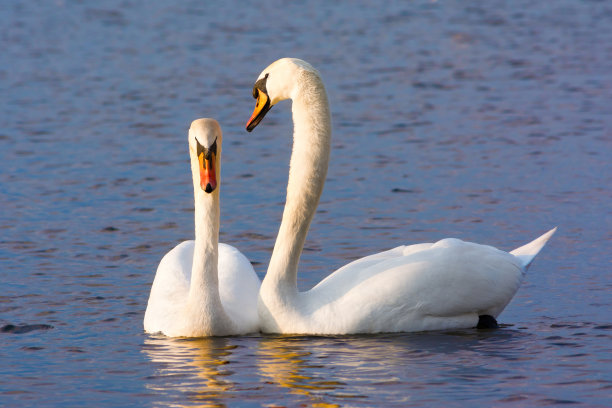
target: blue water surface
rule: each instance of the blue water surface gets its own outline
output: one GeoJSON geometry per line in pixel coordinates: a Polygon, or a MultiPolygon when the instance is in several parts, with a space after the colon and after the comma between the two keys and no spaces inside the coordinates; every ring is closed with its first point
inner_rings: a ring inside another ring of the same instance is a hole
{"type": "Polygon", "coordinates": [[[335,406],[366,407],[545,406],[563,404],[594,407],[612,406],[612,244],[612,3],[604,1],[485,1],[345,2],[135,1],[32,0],[0,2],[0,405],[5,407],[162,406],[335,406]],[[520,290],[500,318],[499,330],[322,337],[258,335],[222,338],[176,340],[143,334],[142,321],[151,283],[160,257],[179,242],[193,237],[193,195],[188,163],[187,129],[193,118],[216,117],[224,129],[221,239],[243,250],[263,278],[281,218],[292,134],[289,102],[278,105],[252,134],[243,129],[253,109],[252,86],[263,67],[285,55],[306,59],[319,69],[327,86],[335,129],[327,183],[302,256],[298,284],[304,291],[350,260],[402,244],[429,242],[451,236],[512,250],[558,225],[558,232],[534,262],[520,290]]]}

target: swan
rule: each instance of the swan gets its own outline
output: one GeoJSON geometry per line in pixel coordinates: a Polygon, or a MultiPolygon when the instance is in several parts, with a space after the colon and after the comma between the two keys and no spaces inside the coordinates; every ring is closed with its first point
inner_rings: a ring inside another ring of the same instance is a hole
{"type": "Polygon", "coordinates": [[[450,238],[436,242],[402,246],[362,258],[343,266],[306,292],[298,292],[296,281],[298,264],[308,230],[321,195],[329,163],[331,131],[331,119],[325,88],[319,73],[307,62],[293,58],[283,58],[271,64],[260,74],[253,88],[253,97],[257,99],[255,109],[246,126],[247,131],[252,131],[272,107],[282,100],[291,99],[294,130],[285,208],[267,272],[260,289],[258,303],[260,330],[264,332],[327,335],[337,334],[420,331],[477,327],[484,328],[498,327],[496,319],[517,291],[524,274],[536,255],[555,232],[555,228],[528,244],[508,253],[492,247],[450,238]]]}
{"type": "Polygon", "coordinates": [[[213,119],[199,119],[192,122],[189,131],[189,148],[195,200],[195,240],[182,242],[164,256],[159,264],[151,290],[144,318],[144,330],[149,333],[161,333],[170,337],[196,337],[244,334],[258,331],[257,301],[260,281],[248,259],[234,247],[218,242],[220,214],[219,201],[220,165],[222,134],[219,124],[213,119]]]}

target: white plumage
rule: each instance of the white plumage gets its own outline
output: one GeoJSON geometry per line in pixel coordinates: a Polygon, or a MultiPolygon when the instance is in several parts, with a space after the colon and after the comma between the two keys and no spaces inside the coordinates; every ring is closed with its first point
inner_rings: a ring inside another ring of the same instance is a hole
{"type": "Polygon", "coordinates": [[[164,256],[159,264],[152,287],[144,319],[144,330],[150,333],[162,333],[171,337],[196,337],[216,335],[244,334],[258,331],[257,300],[260,282],[247,258],[231,245],[218,243],[219,221],[219,177],[222,136],[218,123],[211,119],[199,119],[192,123],[189,133],[189,140],[195,202],[195,240],[182,242],[164,256]],[[211,164],[205,168],[207,156],[211,164]]]}
{"type": "Polygon", "coordinates": [[[510,253],[489,246],[466,242],[451,238],[432,243],[403,246],[357,260],[337,270],[307,292],[298,292],[296,283],[297,267],[309,226],[319,201],[328,168],[331,134],[331,121],[325,88],[319,74],[310,64],[298,59],[284,58],[273,63],[262,72],[254,87],[254,95],[258,100],[255,110],[247,125],[247,130],[251,131],[275,103],[291,98],[294,127],[294,145],[291,159],[286,203],[281,224],[268,270],[261,287],[258,306],[261,330],[265,332],[313,334],[340,334],[414,331],[476,327],[480,316],[497,317],[516,293],[526,268],[552,235],[555,228],[532,242],[510,253]]]}

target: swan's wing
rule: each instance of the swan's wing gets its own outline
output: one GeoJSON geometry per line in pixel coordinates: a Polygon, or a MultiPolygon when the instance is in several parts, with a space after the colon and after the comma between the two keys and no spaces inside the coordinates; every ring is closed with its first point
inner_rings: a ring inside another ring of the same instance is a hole
{"type": "Polygon", "coordinates": [[[496,317],[512,298],[520,286],[524,271],[519,261],[513,256],[494,247],[462,241],[457,239],[444,239],[434,244],[427,250],[410,255],[394,266],[388,269],[388,276],[381,276],[378,281],[391,280],[397,281],[398,290],[410,295],[422,314],[434,316],[452,316],[466,313],[489,314],[496,317]]]}
{"type": "Polygon", "coordinates": [[[176,315],[181,313],[181,309],[184,305],[189,292],[194,246],[194,240],[182,242],[166,254],[160,262],[152,285],[144,320],[144,327],[146,332],[153,333],[157,332],[164,328],[171,327],[171,323],[177,321],[176,315]]]}
{"type": "Polygon", "coordinates": [[[218,263],[219,279],[219,289],[221,301],[226,312],[235,324],[245,332],[252,332],[257,331],[258,327],[257,301],[260,285],[261,283],[248,259],[236,248],[227,244],[219,243],[219,259],[218,263]]]}
{"type": "Polygon", "coordinates": [[[457,327],[467,327],[464,322],[474,320],[474,326],[480,313],[497,316],[511,299],[520,285],[523,271],[518,258],[495,248],[454,239],[446,239],[436,243],[412,248],[399,247],[385,253],[379,259],[367,257],[338,270],[310,291],[304,293],[305,297],[318,300],[305,304],[314,321],[334,321],[342,327],[331,328],[338,332],[414,331],[457,327]]]}

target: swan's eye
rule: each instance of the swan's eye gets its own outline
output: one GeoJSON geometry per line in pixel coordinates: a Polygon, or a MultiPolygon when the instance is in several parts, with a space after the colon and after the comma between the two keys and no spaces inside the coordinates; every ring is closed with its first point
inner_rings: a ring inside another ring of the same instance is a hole
{"type": "Polygon", "coordinates": [[[197,145],[197,149],[196,153],[198,157],[202,154],[203,154],[206,160],[210,160],[212,155],[217,155],[217,138],[209,148],[206,148],[200,144],[200,143],[196,138],[197,145]]]}
{"type": "Polygon", "coordinates": [[[216,157],[217,153],[217,139],[215,139],[215,140],[211,146],[208,150],[207,158],[209,161],[211,156],[213,153],[216,157]]]}
{"type": "Polygon", "coordinates": [[[204,147],[200,144],[199,139],[198,141],[196,137],[196,153],[198,157],[203,153],[205,152],[205,151],[204,147]]]}
{"type": "Polygon", "coordinates": [[[267,93],[266,84],[269,74],[264,74],[266,75],[262,78],[256,81],[253,88],[253,96],[256,100],[258,98],[259,92],[262,92],[267,93]]]}

